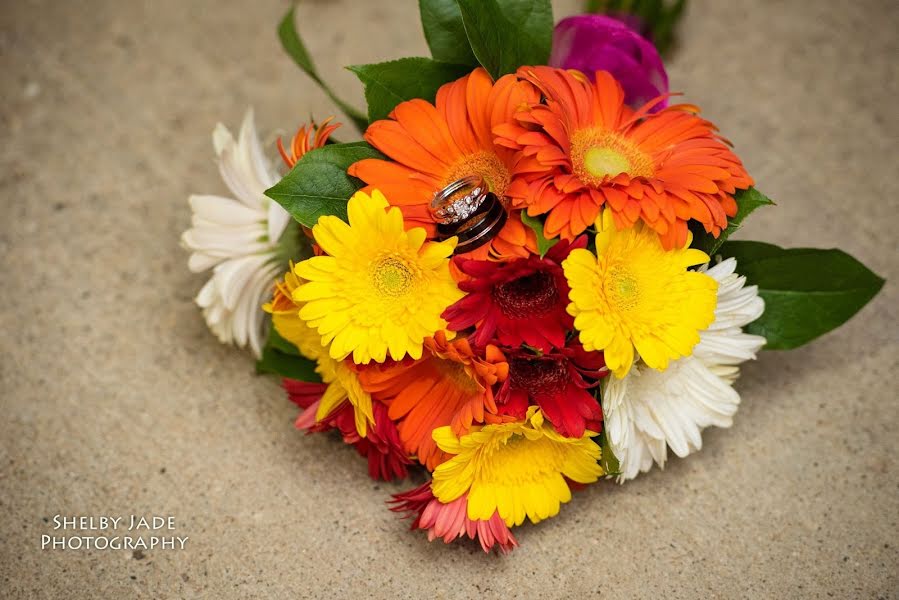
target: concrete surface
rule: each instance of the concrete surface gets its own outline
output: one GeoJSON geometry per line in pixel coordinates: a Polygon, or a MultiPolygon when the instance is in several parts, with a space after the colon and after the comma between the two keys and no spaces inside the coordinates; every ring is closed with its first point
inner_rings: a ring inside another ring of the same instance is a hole
{"type": "MultiPolygon", "coordinates": [[[[224,190],[212,161],[210,132],[218,119],[236,128],[247,105],[255,105],[261,130],[290,129],[310,115],[327,116],[333,106],[281,53],[273,29],[287,5],[284,1],[20,1],[0,7],[0,183],[4,213],[0,230],[0,388],[2,396],[0,475],[0,596],[18,598],[253,598],[306,597],[897,598],[899,590],[899,496],[897,372],[897,126],[899,5],[892,1],[695,0],[682,28],[683,43],[670,65],[672,83],[723,127],[763,189],[780,204],[753,217],[742,236],[791,245],[841,246],[890,280],[881,295],[846,327],[797,352],[766,354],[746,368],[738,387],[745,402],[732,430],[707,432],[705,451],[621,488],[608,481],[577,495],[556,520],[516,530],[522,546],[508,558],[486,556],[472,544],[429,544],[383,507],[389,493],[408,487],[372,483],[354,452],[329,436],[303,437],[292,428],[295,412],[272,379],[254,377],[249,355],[217,345],[191,301],[204,279],[188,273],[177,236],[189,225],[188,193],[224,190]],[[189,546],[179,551],[40,551],[40,541],[58,515],[172,515],[189,546]]],[[[305,1],[299,12],[310,51],[341,94],[361,104],[361,88],[340,65],[425,53],[414,0],[305,1]]],[[[557,6],[557,17],[575,11],[575,1],[557,6]]]]}

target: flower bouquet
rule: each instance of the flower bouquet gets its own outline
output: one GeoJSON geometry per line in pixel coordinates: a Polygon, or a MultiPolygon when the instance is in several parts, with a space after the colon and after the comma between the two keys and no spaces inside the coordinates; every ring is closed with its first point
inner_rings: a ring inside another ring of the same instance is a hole
{"type": "Polygon", "coordinates": [[[413,467],[427,471],[426,483],[392,497],[392,509],[413,517],[413,526],[447,542],[466,536],[504,552],[518,545],[511,528],[555,516],[576,490],[605,477],[623,482],[666,462],[669,450],[681,458],[701,448],[704,427],[730,427],[740,399],[733,387],[740,365],[762,349],[795,349],[846,321],[875,295],[884,281],[840,250],[792,249],[729,238],[752,212],[773,203],[759,191],[730,144],[693,104],[675,103],[661,59],[653,44],[620,20],[598,14],[573,17],[554,26],[549,0],[420,0],[422,25],[432,55],[350,67],[365,87],[366,115],[336,97],[318,73],[295,28],[292,10],[278,28],[285,50],[363,133],[364,141],[333,143],[337,122],[304,124],[290,142],[276,144],[284,166],[274,168],[248,114],[236,138],[221,124],[212,135],[221,173],[234,198],[192,195],[193,227],[183,235],[192,271],[213,271],[196,298],[211,329],[222,341],[252,348],[260,371],[279,375],[289,398],[302,409],[295,426],[308,432],[335,431],[367,459],[369,474],[378,480],[404,479],[413,467]]]}

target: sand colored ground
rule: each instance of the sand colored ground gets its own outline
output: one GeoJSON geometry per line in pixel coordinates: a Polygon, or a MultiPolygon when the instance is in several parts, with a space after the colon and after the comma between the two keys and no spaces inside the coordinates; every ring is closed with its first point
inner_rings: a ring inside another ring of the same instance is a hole
{"type": "MultiPolygon", "coordinates": [[[[205,278],[188,273],[178,238],[191,219],[186,199],[190,192],[225,192],[212,159],[210,132],[219,119],[236,128],[247,105],[254,105],[261,130],[291,129],[311,115],[326,116],[333,106],[281,52],[273,30],[287,3],[279,1],[34,1],[6,2],[0,10],[0,185],[4,215],[0,222],[0,409],[0,596],[18,598],[256,598],[307,597],[896,598],[899,593],[899,497],[897,369],[897,127],[899,9],[894,1],[695,0],[682,28],[682,45],[669,64],[672,85],[719,123],[776,207],[759,211],[740,235],[787,245],[841,246],[890,280],[878,298],[847,326],[793,353],[767,353],[746,368],[738,385],[744,402],[731,431],[708,431],[703,452],[622,487],[607,481],[578,494],[557,519],[516,531],[522,547],[508,557],[486,556],[472,544],[429,544],[383,507],[389,494],[409,486],[372,483],[354,452],[329,436],[304,437],[292,428],[295,412],[272,379],[255,377],[249,355],[217,344],[191,301],[205,278]],[[178,535],[190,537],[185,551],[147,551],[141,559],[126,551],[41,551],[38,545],[57,515],[174,515],[178,535]]],[[[298,13],[309,48],[339,93],[361,104],[361,86],[338,66],[426,53],[414,0],[305,1],[298,13]]],[[[574,12],[575,2],[557,5],[557,16],[574,12]]]]}

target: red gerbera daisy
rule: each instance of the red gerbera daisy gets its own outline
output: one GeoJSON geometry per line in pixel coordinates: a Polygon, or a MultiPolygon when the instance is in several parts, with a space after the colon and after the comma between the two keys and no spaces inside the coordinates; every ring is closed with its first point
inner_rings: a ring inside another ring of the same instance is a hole
{"type": "Polygon", "coordinates": [[[586,351],[577,343],[538,356],[525,351],[508,352],[509,376],[503,385],[497,397],[497,404],[502,404],[507,411],[516,408],[526,411],[528,404],[537,404],[561,436],[580,438],[587,429],[598,433],[601,427],[602,411],[599,402],[588,389],[595,386],[597,381],[608,373],[601,353],[586,351]]]}
{"type": "Polygon", "coordinates": [[[573,319],[567,312],[569,287],[560,264],[573,248],[586,248],[587,238],[582,236],[572,242],[562,241],[551,248],[544,258],[534,256],[502,263],[462,259],[455,260],[459,270],[471,278],[457,284],[467,295],[446,309],[442,315],[451,330],[460,331],[475,326],[472,341],[479,347],[494,342],[504,346],[517,347],[523,343],[546,352],[565,345],[566,333],[573,328],[573,319]]]}
{"type": "Polygon", "coordinates": [[[406,513],[406,517],[414,517],[411,529],[424,529],[428,531],[429,542],[439,537],[447,543],[466,535],[470,538],[478,541],[484,551],[488,552],[496,545],[503,554],[508,553],[518,545],[509,528],[496,511],[489,520],[472,520],[467,515],[467,493],[445,505],[435,498],[431,489],[431,483],[427,482],[419,487],[393,496],[391,511],[406,513]]]}
{"type": "Polygon", "coordinates": [[[362,438],[357,431],[353,406],[347,402],[318,423],[315,419],[316,411],[322,395],[327,388],[327,384],[306,382],[284,378],[281,382],[290,400],[303,409],[296,422],[296,427],[311,433],[335,429],[339,431],[345,443],[353,445],[360,455],[368,459],[369,473],[372,479],[389,481],[395,479],[403,479],[407,477],[407,465],[414,464],[402,447],[395,424],[389,418],[386,406],[379,402],[372,402],[374,424],[367,429],[366,437],[362,438]]]}

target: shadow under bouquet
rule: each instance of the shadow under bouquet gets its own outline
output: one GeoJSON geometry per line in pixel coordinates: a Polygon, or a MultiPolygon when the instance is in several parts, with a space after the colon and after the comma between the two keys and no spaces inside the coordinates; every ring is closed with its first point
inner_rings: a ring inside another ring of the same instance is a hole
{"type": "Polygon", "coordinates": [[[223,178],[235,197],[192,196],[193,226],[183,237],[193,271],[213,271],[197,298],[210,327],[222,341],[252,348],[260,371],[280,375],[289,398],[302,409],[296,425],[307,432],[335,431],[367,460],[371,478],[404,479],[413,467],[427,471],[426,483],[394,496],[391,509],[412,516],[413,526],[447,542],[466,536],[505,552],[517,545],[511,528],[555,516],[576,490],[605,477],[623,482],[666,462],[669,450],[681,458],[701,448],[703,428],[730,426],[741,399],[733,387],[741,365],[762,349],[795,349],[846,321],[876,294],[884,281],[840,250],[794,249],[728,238],[754,210],[773,203],[759,191],[730,144],[693,104],[676,103],[655,46],[620,20],[600,15],[575,16],[554,26],[549,0],[420,0],[422,24],[432,55],[350,67],[366,88],[367,115],[338,99],[319,76],[288,12],[278,31],[285,50],[364,134],[364,142],[332,143],[332,120],[304,125],[289,144],[278,143],[284,170],[270,164],[248,113],[237,139],[220,124],[213,136],[223,178]]]}

